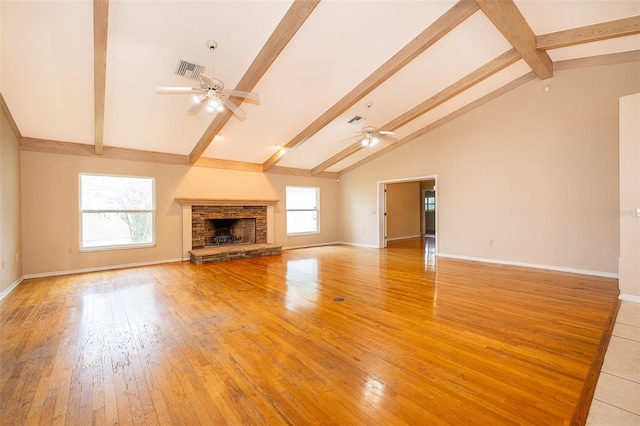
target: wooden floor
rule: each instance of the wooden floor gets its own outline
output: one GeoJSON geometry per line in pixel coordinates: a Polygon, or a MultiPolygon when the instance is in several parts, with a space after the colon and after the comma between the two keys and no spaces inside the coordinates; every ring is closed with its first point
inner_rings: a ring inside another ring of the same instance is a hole
{"type": "Polygon", "coordinates": [[[394,242],[385,250],[332,246],[284,251],[282,255],[208,265],[193,265],[187,262],[25,281],[0,303],[0,420],[3,425],[42,424],[159,424],[163,425],[276,424],[394,424],[562,425],[570,422],[617,296],[617,280],[447,259],[435,259],[426,248],[433,240],[394,242]]]}

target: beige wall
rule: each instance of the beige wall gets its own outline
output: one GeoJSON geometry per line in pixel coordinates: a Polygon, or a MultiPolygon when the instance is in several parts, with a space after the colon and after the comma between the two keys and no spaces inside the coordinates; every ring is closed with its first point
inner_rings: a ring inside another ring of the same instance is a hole
{"type": "Polygon", "coordinates": [[[0,127],[0,254],[1,261],[0,284],[0,294],[21,279],[22,273],[21,222],[20,197],[20,153],[19,142],[12,130],[6,115],[2,112],[0,127]]]}
{"type": "Polygon", "coordinates": [[[337,241],[337,192],[335,179],[300,177],[159,164],[31,152],[22,152],[22,205],[24,268],[24,275],[79,270],[182,258],[182,207],[175,201],[175,197],[238,199],[280,199],[274,209],[275,242],[285,247],[333,242],[337,241]],[[156,247],[148,248],[79,253],[78,173],[99,173],[154,177],[156,181],[156,247]],[[321,199],[321,235],[286,237],[285,206],[285,185],[319,186],[321,199]]]}
{"type": "Polygon", "coordinates": [[[404,183],[393,183],[387,184],[386,203],[387,201],[387,239],[390,240],[420,235],[421,204],[420,203],[420,182],[406,182],[404,183]]]}
{"type": "Polygon", "coordinates": [[[640,91],[640,63],[631,63],[556,72],[552,79],[527,83],[410,143],[397,148],[385,156],[340,177],[340,195],[341,241],[376,246],[378,229],[377,210],[377,182],[417,176],[438,176],[438,235],[439,253],[452,255],[612,273],[618,273],[619,218],[606,213],[618,209],[618,97],[640,91]],[[542,91],[545,85],[552,86],[549,92],[542,91]]]}
{"type": "Polygon", "coordinates": [[[620,103],[620,203],[618,212],[620,217],[620,274],[619,281],[620,291],[623,297],[631,296],[636,301],[640,301],[640,219],[636,210],[640,208],[640,93],[622,97],[620,103]]]}

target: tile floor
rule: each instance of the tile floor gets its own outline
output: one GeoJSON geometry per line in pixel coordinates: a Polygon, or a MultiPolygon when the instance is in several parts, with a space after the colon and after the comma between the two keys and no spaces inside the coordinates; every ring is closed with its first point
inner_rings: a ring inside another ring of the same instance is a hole
{"type": "Polygon", "coordinates": [[[586,426],[640,426],[640,303],[622,301],[603,364],[598,380],[589,414],[586,422],[586,426]]]}

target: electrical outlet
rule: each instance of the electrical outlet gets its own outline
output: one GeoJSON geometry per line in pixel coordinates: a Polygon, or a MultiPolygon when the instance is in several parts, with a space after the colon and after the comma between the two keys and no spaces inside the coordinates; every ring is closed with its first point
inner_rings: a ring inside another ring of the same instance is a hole
{"type": "Polygon", "coordinates": [[[493,246],[493,239],[490,239],[489,241],[489,245],[492,246],[493,246]]]}
{"type": "Polygon", "coordinates": [[[15,258],[16,263],[18,260],[19,262],[19,253],[16,253],[15,258]]]}
{"type": "Polygon", "coordinates": [[[72,254],[73,252],[72,248],[68,248],[68,254],[72,254]]]}

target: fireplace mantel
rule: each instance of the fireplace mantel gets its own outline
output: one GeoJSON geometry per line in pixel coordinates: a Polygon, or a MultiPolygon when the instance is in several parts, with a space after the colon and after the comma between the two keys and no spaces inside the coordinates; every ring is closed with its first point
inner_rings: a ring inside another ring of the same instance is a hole
{"type": "Polygon", "coordinates": [[[219,199],[197,198],[191,198],[175,197],[176,201],[183,206],[191,206],[195,205],[204,206],[218,206],[222,205],[235,206],[272,206],[278,203],[280,200],[257,200],[235,199],[219,199]]]}

